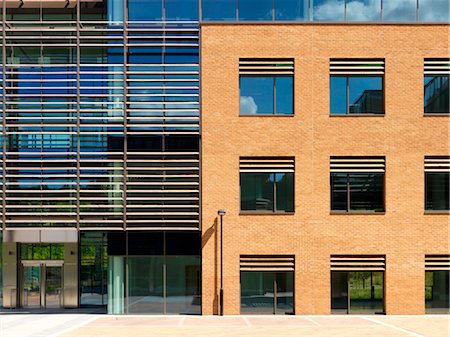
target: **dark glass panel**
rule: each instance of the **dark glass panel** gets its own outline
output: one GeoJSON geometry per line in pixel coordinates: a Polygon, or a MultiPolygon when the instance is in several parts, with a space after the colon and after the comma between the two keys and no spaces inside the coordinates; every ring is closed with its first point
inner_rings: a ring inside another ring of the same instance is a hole
{"type": "Polygon", "coordinates": [[[128,0],[128,21],[158,21],[162,20],[162,13],[163,7],[162,0],[128,0]]]}
{"type": "Polygon", "coordinates": [[[364,314],[383,313],[384,311],[384,301],[383,303],[384,291],[383,289],[384,285],[384,272],[350,272],[349,275],[350,303],[350,313],[364,314]]]}
{"type": "Polygon", "coordinates": [[[219,20],[236,21],[236,1],[230,0],[202,0],[202,12],[203,20],[219,20]]]}
{"type": "Polygon", "coordinates": [[[276,286],[277,290],[276,295],[276,314],[294,314],[294,272],[278,272],[275,277],[276,279],[276,286]]]}
{"type": "Polygon", "coordinates": [[[275,114],[293,114],[293,103],[294,99],[293,94],[293,76],[276,76],[275,79],[275,86],[276,90],[275,94],[276,98],[276,109],[275,114]]]}
{"type": "Polygon", "coordinates": [[[331,308],[332,312],[337,313],[347,313],[348,309],[348,272],[337,272],[333,271],[331,274],[331,308]]]}
{"type": "Polygon", "coordinates": [[[294,210],[294,173],[275,173],[276,187],[276,211],[280,211],[293,212],[294,210]]]}
{"type": "Polygon", "coordinates": [[[308,0],[274,0],[275,20],[289,20],[304,21],[308,20],[308,0]]]}
{"type": "Polygon", "coordinates": [[[239,20],[272,20],[273,16],[272,0],[238,0],[238,10],[239,20]]]}
{"type": "Polygon", "coordinates": [[[348,113],[353,114],[363,113],[382,114],[384,113],[383,104],[383,80],[381,76],[352,76],[348,78],[349,87],[348,85],[349,94],[348,92],[349,102],[348,113]]]}
{"type": "Polygon", "coordinates": [[[128,53],[128,63],[133,64],[162,64],[163,62],[162,49],[158,47],[130,47],[128,53]]]}
{"type": "Polygon", "coordinates": [[[343,173],[331,173],[331,210],[348,210],[347,199],[348,194],[347,189],[347,174],[343,173]]]}
{"type": "Polygon", "coordinates": [[[241,314],[274,314],[274,272],[241,272],[241,314]]]}
{"type": "Polygon", "coordinates": [[[153,256],[151,257],[128,257],[128,276],[129,284],[128,289],[129,293],[128,302],[128,313],[143,313],[164,314],[163,277],[164,256],[153,256]]]}
{"type": "Polygon", "coordinates": [[[450,92],[449,81],[449,76],[425,76],[424,81],[424,109],[425,113],[450,113],[449,104],[450,97],[449,92],[450,92]]]}
{"type": "Polygon", "coordinates": [[[343,76],[330,76],[330,114],[347,114],[347,77],[343,76]]]}
{"type": "Polygon", "coordinates": [[[124,137],[122,136],[108,135],[107,138],[107,149],[103,149],[104,151],[117,152],[122,152],[124,149],[124,137]]]}
{"type": "Polygon", "coordinates": [[[20,244],[21,258],[23,260],[64,260],[64,244],[20,244]]]}
{"type": "Polygon", "coordinates": [[[450,174],[447,172],[441,172],[437,173],[425,173],[426,181],[426,204],[425,206],[426,210],[450,210],[450,206],[449,202],[450,196],[450,185],[449,180],[450,174]]]}
{"type": "Polygon", "coordinates": [[[185,255],[190,255],[195,256],[200,255],[201,239],[199,233],[175,233],[168,232],[166,235],[166,255],[178,255],[180,256],[185,255]]]}
{"type": "Polygon", "coordinates": [[[248,210],[273,211],[274,193],[273,185],[274,183],[274,174],[266,173],[241,173],[241,210],[248,210]]]}
{"type": "Polygon", "coordinates": [[[146,136],[132,135],[128,135],[128,143],[127,145],[128,151],[145,152],[162,151],[162,143],[163,139],[162,136],[146,136]]]}
{"type": "Polygon", "coordinates": [[[381,0],[353,0],[347,1],[346,8],[346,21],[380,21],[381,19],[380,12],[381,14],[381,0]]]}
{"type": "Polygon", "coordinates": [[[450,22],[450,0],[432,0],[434,1],[426,0],[419,0],[419,21],[426,22],[450,22]]]}
{"type": "Polygon", "coordinates": [[[313,21],[343,21],[345,14],[345,1],[340,1],[318,0],[311,0],[311,6],[313,13],[313,21]]]}
{"type": "Polygon", "coordinates": [[[144,232],[128,231],[128,255],[163,255],[163,232],[144,232]]]}
{"type": "Polygon", "coordinates": [[[165,145],[165,151],[182,152],[199,152],[199,136],[180,135],[182,136],[176,135],[172,135],[170,136],[166,136],[164,140],[165,142],[164,147],[165,145]]]}
{"type": "Polygon", "coordinates": [[[257,76],[240,76],[240,113],[244,115],[250,114],[274,114],[274,77],[270,76],[269,77],[257,76]]]}
{"type": "Polygon", "coordinates": [[[201,314],[200,265],[200,256],[168,256],[166,259],[166,278],[167,282],[166,287],[166,314],[201,314]]]}
{"type": "Polygon", "coordinates": [[[165,0],[165,19],[170,21],[173,20],[196,21],[198,20],[198,0],[182,0],[184,1],[176,0],[165,0]]]}
{"type": "Polygon", "coordinates": [[[446,270],[440,271],[425,271],[425,307],[427,313],[450,313],[449,289],[450,283],[449,275],[450,271],[446,270]]]}
{"type": "Polygon", "coordinates": [[[107,236],[107,252],[108,256],[125,256],[126,254],[126,236],[125,232],[110,232],[107,236]]]}
{"type": "Polygon", "coordinates": [[[350,210],[361,210],[380,211],[384,211],[384,173],[353,173],[349,175],[350,193],[350,210]]]}
{"type": "MultiPolygon", "coordinates": [[[[165,64],[199,64],[199,51],[198,47],[166,47],[164,55],[165,64]]],[[[181,68],[173,68],[172,71],[179,71],[184,70],[181,68]]],[[[198,67],[191,70],[194,71],[198,70],[198,67]]]]}
{"type": "Polygon", "coordinates": [[[409,22],[416,21],[417,5],[417,0],[407,0],[397,1],[387,0],[383,0],[382,7],[383,5],[382,16],[382,21],[401,22],[409,22]]]}

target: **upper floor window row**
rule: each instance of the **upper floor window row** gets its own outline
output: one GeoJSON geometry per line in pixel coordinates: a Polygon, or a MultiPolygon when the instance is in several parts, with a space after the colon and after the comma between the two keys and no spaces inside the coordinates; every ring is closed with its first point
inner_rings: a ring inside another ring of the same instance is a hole
{"type": "Polygon", "coordinates": [[[450,94],[449,96],[450,62],[450,58],[426,58],[424,64],[424,114],[448,114],[450,111],[449,106],[450,94]]]}
{"type": "Polygon", "coordinates": [[[445,22],[450,21],[449,0],[370,0],[202,0],[202,16],[204,21],[310,21],[349,22],[445,22]]]}
{"type": "Polygon", "coordinates": [[[6,2],[6,20],[19,21],[39,20],[50,21],[77,21],[77,2],[80,7],[80,21],[107,21],[112,24],[122,22],[127,16],[129,21],[145,22],[166,20],[171,21],[198,21],[200,9],[204,21],[281,21],[360,22],[450,22],[450,0],[315,0],[126,0],[66,0],[41,1],[36,0],[12,0],[6,2]]]}

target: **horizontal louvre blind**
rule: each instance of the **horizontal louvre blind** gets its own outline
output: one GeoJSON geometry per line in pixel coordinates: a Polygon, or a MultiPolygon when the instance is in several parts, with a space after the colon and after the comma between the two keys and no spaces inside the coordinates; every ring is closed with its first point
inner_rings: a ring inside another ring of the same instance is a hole
{"type": "Polygon", "coordinates": [[[450,156],[426,156],[425,159],[425,172],[450,172],[450,156]]]}
{"type": "Polygon", "coordinates": [[[240,173],[283,173],[294,172],[294,158],[290,157],[240,157],[240,173]]]}
{"type": "Polygon", "coordinates": [[[240,255],[240,270],[243,271],[294,271],[295,263],[295,257],[291,255],[240,255]]]}
{"type": "Polygon", "coordinates": [[[450,58],[426,58],[424,62],[424,74],[427,75],[450,75],[450,58]]]}
{"type": "Polygon", "coordinates": [[[338,157],[332,156],[330,159],[330,171],[335,173],[344,172],[361,172],[384,173],[385,171],[385,157],[338,157]]]}
{"type": "Polygon", "coordinates": [[[335,75],[357,75],[361,74],[366,75],[383,75],[385,70],[385,63],[384,59],[330,59],[330,74],[335,75]]]}
{"type": "Polygon", "coordinates": [[[443,270],[450,270],[450,255],[426,255],[425,258],[425,269],[426,271],[443,270]]]}
{"type": "Polygon", "coordinates": [[[243,58],[239,60],[239,74],[242,75],[292,75],[294,72],[294,59],[259,59],[243,58]]]}
{"type": "Polygon", "coordinates": [[[331,270],[334,271],[384,271],[386,263],[385,262],[385,255],[331,255],[331,270]]]}

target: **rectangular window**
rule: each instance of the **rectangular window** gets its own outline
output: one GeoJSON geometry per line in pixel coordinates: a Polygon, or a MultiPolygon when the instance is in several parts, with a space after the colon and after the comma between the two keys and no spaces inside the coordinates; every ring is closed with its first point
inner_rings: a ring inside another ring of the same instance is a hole
{"type": "Polygon", "coordinates": [[[293,97],[293,89],[294,82],[293,78],[294,70],[294,59],[240,59],[239,65],[240,85],[240,115],[292,115],[294,110],[293,97]]]}
{"type": "Polygon", "coordinates": [[[385,256],[351,256],[331,255],[331,307],[332,313],[361,314],[375,314],[384,312],[384,284],[385,256]]]}
{"type": "Polygon", "coordinates": [[[354,212],[384,212],[384,189],[385,157],[331,157],[330,162],[331,205],[331,211],[354,212]]]}
{"type": "Polygon", "coordinates": [[[240,162],[240,179],[241,211],[247,212],[270,212],[274,213],[283,212],[294,212],[294,158],[289,158],[247,157],[241,157],[240,162]]]}
{"type": "Polygon", "coordinates": [[[350,115],[361,114],[380,115],[384,114],[384,59],[331,59],[330,64],[330,115],[350,115]]]}
{"type": "Polygon", "coordinates": [[[295,263],[294,256],[276,255],[241,255],[240,260],[241,301],[241,314],[294,314],[294,269],[295,263]]]}
{"type": "Polygon", "coordinates": [[[425,255],[425,307],[426,313],[431,314],[435,313],[438,314],[450,314],[450,299],[449,295],[450,281],[449,277],[450,269],[450,255],[425,255]]]}
{"type": "Polygon", "coordinates": [[[425,210],[430,211],[446,211],[450,210],[450,205],[449,201],[450,197],[450,156],[425,156],[425,210]]]}
{"type": "Polygon", "coordinates": [[[431,58],[425,59],[424,66],[424,114],[450,114],[449,104],[450,94],[449,84],[450,74],[450,59],[438,59],[431,58]]]}

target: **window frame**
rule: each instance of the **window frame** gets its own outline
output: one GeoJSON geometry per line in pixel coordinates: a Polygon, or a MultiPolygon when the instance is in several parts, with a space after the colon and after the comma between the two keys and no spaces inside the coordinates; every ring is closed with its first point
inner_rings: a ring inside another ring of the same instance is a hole
{"type": "Polygon", "coordinates": [[[385,74],[330,74],[329,87],[329,115],[332,117],[347,117],[351,116],[356,117],[384,117],[386,113],[385,94],[385,74]],[[350,103],[350,91],[349,78],[353,78],[360,77],[381,77],[382,93],[382,107],[383,113],[372,113],[374,112],[366,113],[349,113],[350,103]],[[337,113],[332,113],[331,102],[331,79],[335,77],[340,77],[345,78],[346,84],[345,88],[346,96],[346,110],[345,114],[337,113]]]}
{"type": "Polygon", "coordinates": [[[295,75],[285,74],[267,74],[261,75],[253,74],[255,75],[245,74],[239,74],[239,117],[293,117],[295,114],[295,101],[294,97],[295,89],[295,75]],[[241,114],[241,103],[240,101],[242,96],[241,93],[241,78],[272,78],[273,106],[273,111],[274,112],[270,113],[241,114]],[[277,93],[276,86],[277,78],[291,78],[292,80],[291,102],[292,108],[292,113],[277,113],[277,93]]]}
{"type": "MultiPolygon", "coordinates": [[[[346,186],[346,202],[347,206],[346,210],[333,210],[333,195],[332,178],[334,172],[330,172],[330,214],[378,214],[382,215],[386,213],[386,172],[383,172],[383,211],[369,210],[350,210],[351,201],[351,197],[350,190],[351,192],[350,181],[350,174],[354,173],[358,174],[359,172],[341,172],[341,174],[345,174],[347,179],[346,186]]],[[[382,174],[379,171],[378,174],[382,174]]]]}

